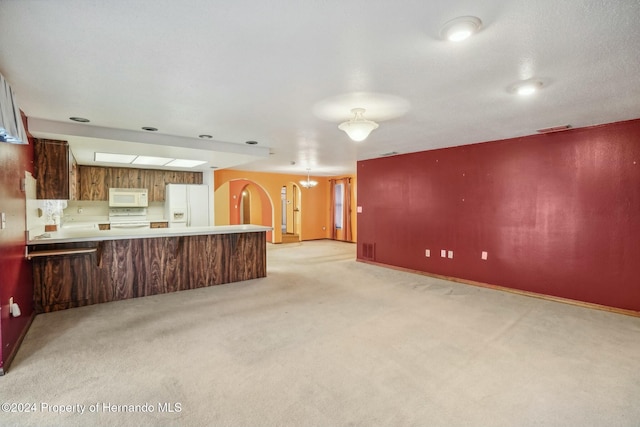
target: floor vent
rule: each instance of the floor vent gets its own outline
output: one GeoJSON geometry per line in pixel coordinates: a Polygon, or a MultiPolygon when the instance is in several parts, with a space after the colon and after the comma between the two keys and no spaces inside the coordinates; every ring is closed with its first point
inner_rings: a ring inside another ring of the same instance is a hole
{"type": "Polygon", "coordinates": [[[375,244],[373,243],[363,243],[362,246],[362,258],[364,259],[371,260],[375,260],[375,244]]]}

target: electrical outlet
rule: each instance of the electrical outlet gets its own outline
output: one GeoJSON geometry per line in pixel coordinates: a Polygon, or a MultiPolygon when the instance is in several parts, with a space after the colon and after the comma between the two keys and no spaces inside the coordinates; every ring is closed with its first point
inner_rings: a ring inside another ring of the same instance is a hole
{"type": "Polygon", "coordinates": [[[482,251],[481,255],[481,259],[483,260],[487,260],[488,258],[488,253],[486,251],[482,251]]]}
{"type": "Polygon", "coordinates": [[[5,212],[1,212],[3,213],[0,213],[0,229],[5,229],[6,227],[6,216],[5,212]]]}
{"type": "Polygon", "coordinates": [[[425,257],[430,257],[430,251],[429,249],[425,249],[425,257]]]}
{"type": "Polygon", "coordinates": [[[449,259],[453,259],[454,256],[453,251],[449,250],[448,253],[448,257],[449,259]]]}
{"type": "Polygon", "coordinates": [[[446,250],[442,249],[444,250],[441,250],[441,256],[442,258],[446,258],[447,254],[446,255],[446,250]]]}

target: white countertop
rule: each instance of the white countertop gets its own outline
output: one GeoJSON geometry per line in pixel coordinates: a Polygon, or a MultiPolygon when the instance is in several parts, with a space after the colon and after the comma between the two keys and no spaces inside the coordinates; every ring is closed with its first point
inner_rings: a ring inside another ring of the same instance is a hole
{"type": "Polygon", "coordinates": [[[175,228],[162,228],[130,230],[121,229],[117,230],[105,230],[74,228],[63,228],[58,231],[45,233],[51,237],[40,237],[36,236],[32,237],[26,244],[33,245],[57,243],[67,243],[112,240],[185,236],[197,235],[224,234],[271,231],[273,227],[257,225],[229,225],[227,226],[193,227],[175,228]]]}

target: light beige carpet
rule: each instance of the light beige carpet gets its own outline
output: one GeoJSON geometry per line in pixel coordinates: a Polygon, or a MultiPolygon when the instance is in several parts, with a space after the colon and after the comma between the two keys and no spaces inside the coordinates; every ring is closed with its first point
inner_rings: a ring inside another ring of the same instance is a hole
{"type": "Polygon", "coordinates": [[[37,316],[7,375],[0,377],[0,401],[31,413],[0,412],[1,426],[144,426],[553,426],[640,426],[640,319],[454,283],[355,262],[355,245],[328,241],[318,241],[268,247],[268,278],[196,290],[80,308],[37,316]]]}

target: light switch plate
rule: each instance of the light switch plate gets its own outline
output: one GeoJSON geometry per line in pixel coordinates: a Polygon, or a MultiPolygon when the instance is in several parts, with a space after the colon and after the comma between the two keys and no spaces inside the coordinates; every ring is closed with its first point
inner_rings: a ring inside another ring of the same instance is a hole
{"type": "Polygon", "coordinates": [[[453,259],[454,256],[453,251],[449,250],[451,251],[448,251],[448,257],[449,259],[453,259]]]}
{"type": "Polygon", "coordinates": [[[429,249],[425,249],[425,257],[430,257],[430,251],[429,249]]]}
{"type": "Polygon", "coordinates": [[[483,260],[487,260],[488,258],[488,253],[486,251],[482,251],[481,255],[481,259],[483,260]]]}
{"type": "Polygon", "coordinates": [[[442,258],[446,258],[447,254],[446,255],[446,250],[442,249],[444,250],[441,250],[441,256],[442,258]]]}

